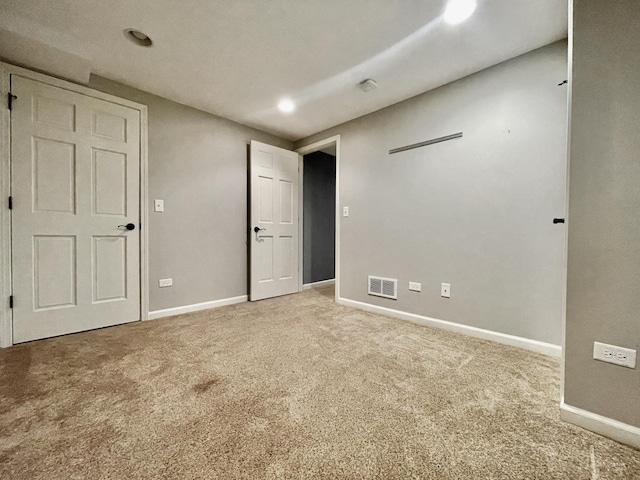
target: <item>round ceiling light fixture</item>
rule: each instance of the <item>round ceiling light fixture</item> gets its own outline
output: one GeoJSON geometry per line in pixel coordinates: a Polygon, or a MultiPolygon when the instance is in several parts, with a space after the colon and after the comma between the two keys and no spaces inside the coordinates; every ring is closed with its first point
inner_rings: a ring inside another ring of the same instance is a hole
{"type": "Polygon", "coordinates": [[[123,31],[125,37],[133,43],[139,46],[146,47],[150,47],[153,43],[150,37],[144,33],[138,30],[129,28],[123,31]]]}
{"type": "Polygon", "coordinates": [[[444,15],[444,20],[449,24],[456,25],[468,19],[474,12],[477,6],[477,0],[449,0],[444,15]]]}
{"type": "Polygon", "coordinates": [[[282,112],[289,113],[293,112],[295,109],[295,104],[289,99],[284,99],[279,102],[278,107],[282,112]]]}

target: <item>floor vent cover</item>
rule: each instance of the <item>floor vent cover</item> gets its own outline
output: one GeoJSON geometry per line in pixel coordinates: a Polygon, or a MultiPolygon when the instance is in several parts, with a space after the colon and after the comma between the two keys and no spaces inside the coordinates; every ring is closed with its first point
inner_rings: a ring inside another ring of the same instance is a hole
{"type": "Polygon", "coordinates": [[[368,278],[368,294],[371,295],[378,296],[386,298],[397,299],[397,279],[392,279],[380,277],[370,276],[368,278]]]}

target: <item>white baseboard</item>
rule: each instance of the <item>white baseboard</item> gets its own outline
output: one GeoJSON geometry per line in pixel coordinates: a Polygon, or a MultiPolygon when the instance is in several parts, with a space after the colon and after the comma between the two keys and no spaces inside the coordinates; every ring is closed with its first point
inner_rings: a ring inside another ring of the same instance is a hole
{"type": "Polygon", "coordinates": [[[330,280],[326,280],[305,284],[303,284],[303,290],[305,290],[322,286],[333,284],[335,284],[335,279],[328,279],[330,280]]]}
{"type": "Polygon", "coordinates": [[[204,310],[219,307],[241,303],[248,301],[248,295],[244,295],[242,296],[234,297],[195,304],[154,311],[149,312],[148,320],[152,320],[176,315],[204,310]]]}
{"type": "Polygon", "coordinates": [[[561,346],[539,341],[492,331],[456,323],[410,313],[378,306],[343,298],[338,298],[337,303],[375,313],[382,315],[409,321],[422,325],[430,326],[468,335],[473,337],[492,341],[511,346],[517,347],[546,355],[559,358],[561,357],[561,346]]]}
{"type": "Polygon", "coordinates": [[[606,417],[584,410],[562,403],[561,406],[561,419],[565,421],[596,433],[607,437],[624,444],[629,445],[635,448],[640,448],[640,428],[606,417]]]}

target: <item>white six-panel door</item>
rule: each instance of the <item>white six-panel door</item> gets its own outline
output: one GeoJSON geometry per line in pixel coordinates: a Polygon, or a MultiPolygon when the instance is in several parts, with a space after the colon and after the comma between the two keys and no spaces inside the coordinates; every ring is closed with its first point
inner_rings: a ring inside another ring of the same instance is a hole
{"type": "Polygon", "coordinates": [[[14,301],[13,318],[14,343],[140,320],[140,243],[139,226],[140,118],[137,110],[13,75],[11,79],[12,93],[17,96],[11,114],[11,189],[13,200],[12,223],[12,273],[14,301]],[[121,226],[129,223],[136,227],[133,231],[121,226]]]}
{"type": "Polygon", "coordinates": [[[250,151],[250,290],[250,301],[298,292],[298,170],[299,158],[297,153],[252,140],[250,151]]]}

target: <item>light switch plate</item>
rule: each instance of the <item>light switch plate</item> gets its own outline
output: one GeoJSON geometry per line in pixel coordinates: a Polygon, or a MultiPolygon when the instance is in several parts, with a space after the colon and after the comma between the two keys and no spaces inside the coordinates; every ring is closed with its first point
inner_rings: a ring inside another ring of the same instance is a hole
{"type": "Polygon", "coordinates": [[[415,282],[409,282],[409,290],[412,291],[421,292],[421,283],[415,282]]]}
{"type": "Polygon", "coordinates": [[[163,212],[164,210],[164,201],[160,199],[156,199],[154,202],[154,211],[157,212],[163,212]]]}
{"type": "Polygon", "coordinates": [[[172,278],[169,278],[165,279],[159,279],[159,287],[168,287],[172,286],[172,278]]]}
{"type": "Polygon", "coordinates": [[[349,208],[348,206],[344,206],[343,209],[343,217],[348,217],[349,215],[349,208]]]}
{"type": "Polygon", "coordinates": [[[441,283],[441,297],[446,298],[450,298],[451,294],[451,285],[447,283],[441,283]]]}

